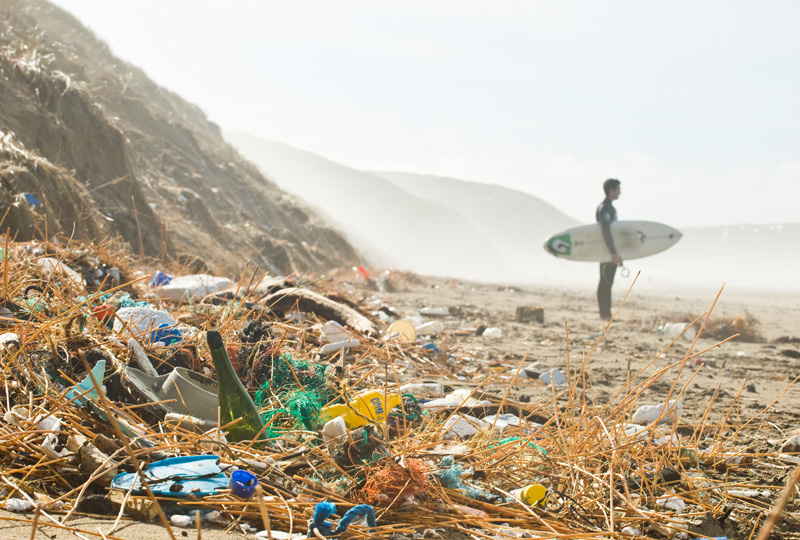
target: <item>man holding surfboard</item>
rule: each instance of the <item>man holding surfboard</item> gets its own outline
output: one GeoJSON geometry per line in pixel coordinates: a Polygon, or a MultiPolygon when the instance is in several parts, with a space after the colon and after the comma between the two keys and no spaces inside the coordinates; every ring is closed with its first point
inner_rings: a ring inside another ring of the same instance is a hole
{"type": "Polygon", "coordinates": [[[617,220],[617,214],[612,202],[618,199],[621,192],[620,181],[616,179],[610,178],[603,183],[603,187],[606,197],[596,210],[596,220],[601,226],[603,239],[611,255],[611,262],[600,262],[600,277],[597,292],[600,316],[602,320],[611,320],[611,291],[617,267],[622,266],[623,262],[615,247],[611,231],[611,223],[617,220]]]}

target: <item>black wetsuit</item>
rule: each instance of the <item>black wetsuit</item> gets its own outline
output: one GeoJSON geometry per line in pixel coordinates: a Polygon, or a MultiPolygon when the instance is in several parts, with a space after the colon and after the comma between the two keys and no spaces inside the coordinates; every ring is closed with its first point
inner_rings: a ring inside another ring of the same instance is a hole
{"type": "MultiPolygon", "coordinates": [[[[601,318],[610,319],[611,315],[611,291],[617,267],[616,263],[612,262],[602,262],[600,265],[600,278],[597,291],[598,304],[601,318]]],[[[598,207],[596,211],[596,221],[601,224],[603,237],[611,255],[616,254],[616,250],[610,230],[610,224],[617,219],[617,211],[607,197],[598,207]]]]}

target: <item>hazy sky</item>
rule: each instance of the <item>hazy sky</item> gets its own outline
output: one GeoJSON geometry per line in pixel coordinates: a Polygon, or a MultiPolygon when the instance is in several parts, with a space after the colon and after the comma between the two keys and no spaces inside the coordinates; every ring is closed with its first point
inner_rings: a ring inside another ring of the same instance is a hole
{"type": "Polygon", "coordinates": [[[610,176],[623,180],[622,193],[617,206],[621,218],[656,220],[679,226],[797,222],[800,199],[800,31],[800,1],[602,1],[469,0],[339,1],[55,0],[110,44],[113,53],[143,69],[156,81],[200,106],[222,129],[241,131],[301,148],[356,168],[425,173],[503,185],[539,196],[575,218],[589,223],[602,196],[601,181],[610,176]]]}

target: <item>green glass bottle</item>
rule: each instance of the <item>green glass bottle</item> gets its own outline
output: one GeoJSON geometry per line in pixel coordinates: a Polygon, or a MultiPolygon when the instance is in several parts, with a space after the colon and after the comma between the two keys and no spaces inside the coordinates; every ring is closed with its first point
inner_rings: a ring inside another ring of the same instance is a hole
{"type": "Polygon", "coordinates": [[[240,419],[237,423],[227,428],[228,433],[227,438],[230,442],[250,441],[257,438],[263,440],[264,423],[256,406],[233,369],[222,338],[218,331],[207,331],[207,340],[216,371],[221,425],[226,425],[235,420],[240,419]]]}

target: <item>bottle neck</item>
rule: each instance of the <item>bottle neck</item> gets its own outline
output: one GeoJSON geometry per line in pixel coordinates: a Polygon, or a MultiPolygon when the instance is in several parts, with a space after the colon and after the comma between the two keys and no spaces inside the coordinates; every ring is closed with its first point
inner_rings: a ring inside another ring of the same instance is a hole
{"type": "Polygon", "coordinates": [[[241,384],[236,373],[233,368],[219,332],[213,331],[207,332],[207,340],[209,345],[212,358],[217,376],[218,385],[235,381],[241,384]]]}

